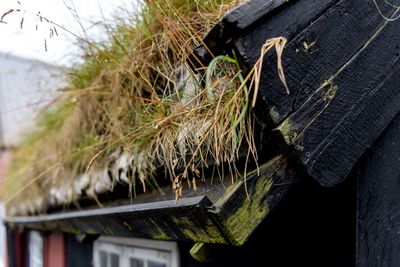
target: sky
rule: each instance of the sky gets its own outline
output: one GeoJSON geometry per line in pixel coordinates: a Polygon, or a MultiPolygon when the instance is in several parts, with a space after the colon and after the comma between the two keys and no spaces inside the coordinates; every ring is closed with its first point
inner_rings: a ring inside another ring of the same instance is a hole
{"type": "Polygon", "coordinates": [[[58,36],[55,35],[50,39],[50,27],[48,23],[39,23],[39,18],[36,14],[40,11],[41,15],[58,24],[66,28],[70,31],[82,37],[85,37],[81,25],[89,35],[89,39],[97,39],[104,35],[100,34],[100,30],[93,26],[96,22],[100,22],[110,20],[115,16],[128,18],[129,14],[127,10],[131,10],[136,0],[18,0],[0,0],[0,16],[11,9],[21,9],[21,11],[11,13],[4,18],[5,23],[0,23],[0,53],[6,53],[19,56],[36,59],[56,65],[67,66],[77,59],[77,54],[79,50],[76,44],[76,37],[57,27],[58,36]],[[20,28],[22,17],[24,18],[22,29],[20,28]]]}

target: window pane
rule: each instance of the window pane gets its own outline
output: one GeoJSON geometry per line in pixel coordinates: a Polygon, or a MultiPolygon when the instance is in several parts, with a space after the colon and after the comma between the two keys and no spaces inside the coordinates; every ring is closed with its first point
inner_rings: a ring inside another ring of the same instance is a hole
{"type": "Polygon", "coordinates": [[[144,267],[144,261],[139,259],[131,258],[130,261],[130,267],[144,267]]]}
{"type": "Polygon", "coordinates": [[[111,258],[111,267],[119,267],[119,255],[112,253],[110,254],[111,258]]]}
{"type": "Polygon", "coordinates": [[[99,252],[100,260],[99,258],[100,267],[107,267],[107,253],[103,251],[101,251],[99,252]]]}
{"type": "Polygon", "coordinates": [[[162,263],[158,262],[148,261],[147,264],[148,262],[148,267],[167,267],[167,264],[166,263],[162,263]]]}

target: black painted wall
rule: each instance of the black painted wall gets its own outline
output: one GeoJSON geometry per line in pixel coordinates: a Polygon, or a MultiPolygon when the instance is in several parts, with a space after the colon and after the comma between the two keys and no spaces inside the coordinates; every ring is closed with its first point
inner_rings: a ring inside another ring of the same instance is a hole
{"type": "Polygon", "coordinates": [[[92,266],[93,250],[93,239],[87,239],[80,241],[78,240],[77,236],[73,235],[69,235],[65,235],[66,249],[66,267],[88,267],[92,266]]]}

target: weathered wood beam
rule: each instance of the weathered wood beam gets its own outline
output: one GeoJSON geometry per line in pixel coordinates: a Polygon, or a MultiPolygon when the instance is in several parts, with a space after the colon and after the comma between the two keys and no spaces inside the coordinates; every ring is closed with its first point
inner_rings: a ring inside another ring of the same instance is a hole
{"type": "MultiPolygon", "coordinates": [[[[224,16],[211,30],[204,39],[201,45],[194,49],[193,54],[189,57],[189,61],[193,66],[194,68],[208,65],[209,63],[215,55],[224,54],[226,50],[232,46],[232,41],[238,37],[259,20],[273,12],[280,7],[285,5],[289,0],[250,0],[240,5],[224,16]]],[[[290,0],[294,2],[298,0],[290,0]]]]}
{"type": "MultiPolygon", "coordinates": [[[[289,46],[291,41],[305,29],[318,19],[339,0],[321,0],[317,1],[313,0],[293,0],[295,1],[290,1],[280,8],[274,10],[269,14],[264,17],[242,31],[238,31],[237,38],[232,40],[236,49],[244,62],[250,69],[257,62],[260,56],[261,48],[263,46],[267,39],[282,36],[286,37],[289,41],[289,46]]],[[[271,63],[269,58],[265,60],[264,68],[265,67],[270,64],[273,69],[277,65],[271,63]]],[[[291,59],[286,56],[288,49],[285,49],[284,61],[291,59]]],[[[265,73],[262,74],[265,78],[265,73]]]]}
{"type": "Polygon", "coordinates": [[[193,53],[189,58],[189,62],[195,67],[207,66],[215,55],[228,53],[234,46],[243,59],[249,66],[253,66],[259,56],[261,47],[268,38],[284,35],[290,39],[306,27],[323,13],[329,7],[338,0],[278,0],[252,0],[241,5],[224,16],[221,20],[209,33],[203,40],[203,44],[196,48],[193,53]]]}
{"type": "Polygon", "coordinates": [[[213,243],[227,243],[224,237],[218,227],[213,221],[207,210],[212,204],[208,198],[203,196],[181,199],[176,204],[174,200],[131,205],[109,208],[94,209],[85,211],[67,212],[56,214],[28,217],[7,218],[6,223],[11,227],[24,227],[29,229],[33,229],[49,231],[61,231],[76,234],[110,235],[114,236],[135,237],[164,240],[171,240],[194,241],[213,243]]]}
{"type": "Polygon", "coordinates": [[[254,29],[250,30],[237,40],[236,45],[248,67],[253,66],[259,58],[261,47],[267,38],[282,36],[287,37],[289,42],[284,50],[283,63],[288,84],[291,94],[287,95],[277,74],[276,67],[276,58],[272,55],[265,59],[261,82],[259,104],[265,104],[270,111],[271,117],[276,124],[280,123],[290,114],[295,111],[318,89],[322,83],[333,75],[355,55],[385,22],[376,9],[372,1],[364,1],[342,0],[335,4],[330,1],[323,1],[316,3],[305,3],[308,1],[301,1],[289,6],[276,15],[269,17],[254,29]],[[285,22],[284,16],[290,18],[285,22]]]}
{"type": "MultiPolygon", "coordinates": [[[[309,174],[324,186],[331,186],[343,181],[355,163],[386,127],[400,109],[400,94],[396,87],[399,75],[400,33],[399,29],[400,21],[390,23],[384,20],[377,10],[372,1],[341,0],[334,3],[325,3],[328,9],[321,8],[318,14],[316,4],[311,8],[315,13],[312,23],[304,24],[299,14],[310,12],[306,6],[301,6],[307,1],[300,1],[287,6],[281,13],[275,14],[241,37],[236,42],[236,47],[250,68],[256,61],[260,52],[260,47],[267,38],[274,37],[270,34],[288,36],[289,42],[284,52],[283,63],[287,80],[291,94],[287,96],[276,71],[276,61],[272,55],[265,59],[260,88],[258,104],[268,110],[271,119],[278,126],[277,130],[292,149],[309,174]],[[276,20],[282,22],[284,16],[289,16],[290,9],[296,15],[300,25],[306,26],[299,32],[290,26],[286,29],[270,23],[276,20]]],[[[383,12],[394,15],[396,11],[386,5],[383,12]]],[[[307,13],[306,18],[313,15],[307,13]]]]}
{"type": "Polygon", "coordinates": [[[209,245],[204,243],[198,242],[190,249],[190,254],[193,258],[199,262],[204,263],[205,263],[211,260],[210,255],[210,249],[209,245]]]}
{"type": "Polygon", "coordinates": [[[331,186],[343,181],[359,158],[373,143],[400,110],[400,92],[397,85],[400,80],[400,22],[390,23],[384,21],[357,52],[354,56],[324,82],[317,89],[291,116],[282,123],[278,129],[297,153],[299,161],[303,164],[309,174],[325,186],[331,186]]]}
{"type": "Polygon", "coordinates": [[[231,244],[238,246],[243,245],[247,240],[251,234],[270,212],[287,192],[297,177],[295,172],[292,168],[287,157],[283,156],[278,156],[259,168],[259,174],[255,172],[248,176],[246,180],[236,185],[236,188],[227,193],[224,197],[214,204],[212,212],[215,214],[216,221],[231,244]]]}
{"type": "Polygon", "coordinates": [[[6,223],[9,227],[19,227],[49,231],[62,231],[77,234],[108,235],[130,237],[136,237],[165,240],[173,240],[242,245],[270,211],[289,189],[295,177],[294,171],[290,168],[287,157],[281,155],[259,167],[258,171],[250,172],[245,181],[239,181],[228,189],[222,198],[213,203],[205,196],[180,199],[177,203],[173,200],[115,207],[28,217],[7,218],[6,223]]]}

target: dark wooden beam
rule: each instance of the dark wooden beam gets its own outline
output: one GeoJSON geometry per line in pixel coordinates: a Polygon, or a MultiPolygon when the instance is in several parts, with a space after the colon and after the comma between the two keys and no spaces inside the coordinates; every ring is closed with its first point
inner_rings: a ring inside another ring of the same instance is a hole
{"type": "Polygon", "coordinates": [[[277,128],[296,152],[299,160],[305,167],[309,174],[325,186],[331,186],[343,181],[359,158],[384,130],[400,110],[400,92],[397,86],[400,80],[400,22],[392,23],[384,22],[355,54],[339,69],[320,85],[314,93],[287,119],[277,128]]]}
{"type": "Polygon", "coordinates": [[[214,213],[217,223],[224,232],[224,234],[231,244],[238,246],[243,245],[254,231],[287,192],[298,178],[298,176],[293,168],[292,168],[288,158],[284,156],[278,156],[259,168],[259,174],[255,172],[248,176],[246,180],[236,185],[234,189],[229,192],[214,204],[212,212],[214,213]]]}
{"type": "Polygon", "coordinates": [[[330,1],[323,1],[316,3],[305,3],[308,1],[300,1],[289,6],[276,15],[267,18],[262,23],[239,38],[236,44],[248,67],[253,66],[259,58],[261,47],[268,38],[280,36],[285,36],[289,41],[284,51],[283,64],[288,84],[291,94],[287,95],[278,77],[276,70],[276,58],[272,55],[264,60],[264,69],[261,81],[260,99],[259,104],[265,104],[270,111],[271,117],[276,124],[280,123],[290,114],[295,111],[319,88],[322,83],[333,75],[355,55],[385,22],[377,11],[372,1],[364,1],[342,0],[335,4],[330,1]],[[289,18],[283,23],[285,17],[289,18]]]}
{"type": "Polygon", "coordinates": [[[400,179],[400,114],[395,119],[370,150],[365,155],[363,159],[358,166],[357,220],[357,267],[394,266],[400,266],[400,179]]]}
{"type": "Polygon", "coordinates": [[[113,236],[136,237],[165,240],[198,241],[212,243],[227,243],[227,242],[219,229],[213,221],[207,210],[212,204],[208,198],[203,196],[181,199],[176,204],[174,200],[131,205],[109,208],[94,209],[85,211],[67,212],[56,214],[27,217],[7,218],[6,223],[11,227],[24,227],[24,228],[50,231],[61,231],[76,234],[111,235],[113,236]]]}
{"type": "MultiPolygon", "coordinates": [[[[204,39],[202,44],[196,48],[190,58],[189,62],[193,63],[194,68],[208,65],[209,63],[215,55],[224,54],[232,45],[232,41],[241,35],[250,27],[258,22],[262,18],[267,16],[280,7],[288,2],[288,0],[250,0],[240,5],[225,15],[211,30],[204,39]]],[[[298,0],[290,0],[294,2],[298,0]]]]}
{"type": "Polygon", "coordinates": [[[290,188],[295,177],[295,172],[290,168],[287,157],[282,155],[276,157],[248,175],[246,181],[239,181],[227,189],[224,195],[213,203],[207,196],[202,196],[180,199],[177,203],[173,200],[96,209],[28,217],[6,218],[6,224],[10,227],[19,227],[31,229],[50,231],[61,231],[75,234],[106,235],[130,237],[136,237],[165,240],[173,240],[242,245],[261,222],[269,213],[290,188]]]}
{"type": "MultiPolygon", "coordinates": [[[[236,41],[236,46],[249,68],[257,61],[262,44],[268,38],[276,36],[285,36],[289,38],[289,42],[284,52],[283,63],[287,80],[291,94],[287,96],[276,71],[276,60],[272,54],[265,59],[259,94],[258,106],[264,107],[277,127],[277,131],[294,151],[298,161],[302,163],[309,174],[321,184],[325,186],[333,186],[344,180],[358,159],[382,132],[400,109],[400,92],[395,85],[399,82],[400,21],[390,23],[384,20],[374,5],[373,1],[363,1],[343,0],[331,2],[320,2],[307,6],[301,1],[290,4],[283,10],[260,21],[260,25],[249,31],[236,41]],[[286,15],[289,19],[287,28],[283,22],[286,15]],[[293,12],[295,20],[291,20],[290,12],[293,12]],[[301,31],[290,25],[297,25],[296,20],[301,31]],[[276,21],[281,22],[281,26],[272,23],[276,21]]],[[[395,10],[386,5],[382,10],[387,14],[395,15],[395,10]]]]}
{"type": "Polygon", "coordinates": [[[244,3],[240,5],[224,16],[222,20],[224,22],[234,26],[238,29],[243,30],[255,23],[261,18],[268,15],[271,12],[282,5],[286,2],[289,2],[289,0],[252,0],[244,3]]]}
{"type": "MultiPolygon", "coordinates": [[[[290,1],[280,8],[275,9],[244,30],[238,32],[237,38],[232,41],[235,47],[245,64],[250,68],[257,62],[260,56],[261,48],[267,39],[282,36],[286,37],[289,41],[289,45],[295,37],[317,20],[330,8],[339,0],[293,0],[295,1],[290,1]]],[[[264,68],[270,65],[274,68],[274,65],[269,61],[271,58],[265,60],[264,68]]],[[[285,56],[285,60],[290,59],[285,56]]],[[[284,54],[287,54],[287,48],[284,54]]],[[[266,76],[264,72],[262,76],[266,76]]]]}

